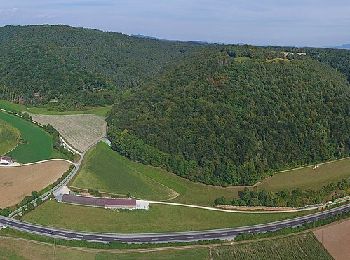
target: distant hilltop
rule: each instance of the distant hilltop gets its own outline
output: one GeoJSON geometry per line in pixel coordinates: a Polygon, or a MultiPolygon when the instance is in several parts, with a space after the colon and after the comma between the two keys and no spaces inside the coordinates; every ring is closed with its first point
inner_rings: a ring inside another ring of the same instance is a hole
{"type": "Polygon", "coordinates": [[[342,49],[350,49],[350,44],[344,44],[340,46],[336,46],[335,48],[342,49]]]}

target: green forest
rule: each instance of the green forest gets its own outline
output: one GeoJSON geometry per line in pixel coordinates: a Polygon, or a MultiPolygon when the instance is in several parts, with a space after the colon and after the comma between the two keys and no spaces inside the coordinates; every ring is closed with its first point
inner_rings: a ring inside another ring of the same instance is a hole
{"type": "Polygon", "coordinates": [[[66,26],[50,26],[6,26],[0,28],[0,98],[22,103],[34,105],[51,103],[51,105],[68,109],[77,109],[86,106],[95,106],[112,104],[117,90],[127,88],[139,86],[156,75],[166,65],[184,56],[191,51],[194,44],[175,42],[161,41],[132,37],[118,33],[109,33],[96,30],[77,28],[66,26]]]}
{"type": "Polygon", "coordinates": [[[330,66],[305,55],[288,55],[269,49],[232,46],[207,48],[186,58],[180,63],[168,70],[156,80],[141,89],[131,90],[118,97],[108,120],[110,128],[110,137],[117,150],[130,158],[158,166],[163,166],[183,177],[209,184],[220,185],[253,184],[264,177],[279,170],[343,157],[349,155],[350,105],[350,86],[346,76],[330,66]]]}
{"type": "Polygon", "coordinates": [[[61,110],[83,109],[89,107],[114,104],[108,118],[108,133],[113,149],[136,161],[161,167],[194,181],[223,186],[252,184],[280,170],[348,156],[350,148],[350,51],[330,49],[284,47],[260,47],[245,45],[202,44],[194,42],[179,42],[136,37],[110,32],[65,26],[6,26],[0,28],[0,98],[32,106],[49,106],[61,110]]]}

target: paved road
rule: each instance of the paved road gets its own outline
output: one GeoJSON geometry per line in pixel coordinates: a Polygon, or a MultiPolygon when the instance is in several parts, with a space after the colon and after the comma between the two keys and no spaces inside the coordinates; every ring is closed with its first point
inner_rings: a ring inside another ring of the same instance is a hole
{"type": "Polygon", "coordinates": [[[82,240],[92,242],[98,242],[105,243],[114,242],[137,243],[155,243],[178,242],[185,242],[205,240],[215,240],[213,239],[227,240],[235,238],[238,234],[247,233],[260,233],[277,230],[288,227],[296,227],[306,223],[310,223],[322,219],[341,213],[350,212],[350,203],[339,207],[296,218],[264,224],[235,228],[218,229],[214,230],[185,232],[169,233],[151,233],[129,234],[114,234],[79,232],[71,230],[66,230],[47,227],[32,224],[5,217],[0,217],[0,225],[8,226],[14,229],[35,234],[56,238],[70,240],[82,240]]]}

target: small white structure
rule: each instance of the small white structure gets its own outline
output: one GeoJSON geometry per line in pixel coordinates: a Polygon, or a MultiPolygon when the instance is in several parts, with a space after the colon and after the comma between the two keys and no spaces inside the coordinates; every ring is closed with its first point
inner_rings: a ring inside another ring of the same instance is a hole
{"type": "Polygon", "coordinates": [[[138,209],[149,210],[149,203],[148,201],[140,200],[136,200],[136,209],[138,209]]]}
{"type": "Polygon", "coordinates": [[[55,197],[58,202],[62,202],[62,199],[63,195],[68,194],[70,194],[71,191],[70,190],[67,186],[63,186],[61,187],[57,190],[53,192],[54,197],[55,197]]]}
{"type": "Polygon", "coordinates": [[[11,157],[5,156],[1,156],[0,159],[0,165],[3,166],[8,166],[14,163],[14,162],[11,157]]]}

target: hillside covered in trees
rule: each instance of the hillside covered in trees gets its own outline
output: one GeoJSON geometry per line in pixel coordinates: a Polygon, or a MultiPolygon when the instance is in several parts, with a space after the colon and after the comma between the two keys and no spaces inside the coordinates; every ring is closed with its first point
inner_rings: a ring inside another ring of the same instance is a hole
{"type": "Polygon", "coordinates": [[[181,176],[204,183],[224,185],[235,184],[252,184],[274,171],[341,157],[349,155],[350,135],[350,86],[346,76],[330,66],[315,59],[310,55],[287,54],[272,48],[260,48],[245,46],[219,46],[205,49],[186,58],[175,66],[169,69],[156,80],[141,89],[127,91],[118,97],[109,118],[109,134],[115,149],[131,158],[142,162],[165,167],[181,176]]]}
{"type": "Polygon", "coordinates": [[[139,86],[159,73],[166,64],[173,62],[186,55],[195,47],[199,47],[194,44],[146,39],[132,37],[118,33],[111,33],[95,30],[62,26],[6,26],[0,28],[0,99],[5,99],[16,102],[22,102],[28,104],[44,104],[53,101],[65,108],[69,107],[75,108],[108,104],[112,104],[116,90],[139,86]]]}

